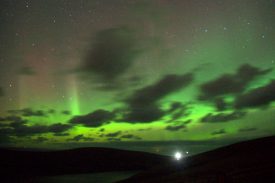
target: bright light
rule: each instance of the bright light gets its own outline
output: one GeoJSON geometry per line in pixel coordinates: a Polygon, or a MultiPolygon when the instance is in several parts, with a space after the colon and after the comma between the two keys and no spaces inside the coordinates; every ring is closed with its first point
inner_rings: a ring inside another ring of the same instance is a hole
{"type": "Polygon", "coordinates": [[[182,158],[182,154],[180,152],[176,152],[174,155],[174,157],[176,160],[180,160],[182,158]]]}

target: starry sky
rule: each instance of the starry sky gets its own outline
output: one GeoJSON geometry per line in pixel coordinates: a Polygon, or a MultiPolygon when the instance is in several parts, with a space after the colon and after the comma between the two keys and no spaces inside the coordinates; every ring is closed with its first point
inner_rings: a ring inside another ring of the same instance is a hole
{"type": "Polygon", "coordinates": [[[1,0],[0,6],[0,146],[36,148],[71,148],[85,146],[101,146],[141,150],[159,153],[167,153],[175,149],[181,149],[196,153],[238,141],[273,135],[275,131],[275,29],[275,0],[214,0],[210,1],[194,0],[78,0],[1,0]]]}

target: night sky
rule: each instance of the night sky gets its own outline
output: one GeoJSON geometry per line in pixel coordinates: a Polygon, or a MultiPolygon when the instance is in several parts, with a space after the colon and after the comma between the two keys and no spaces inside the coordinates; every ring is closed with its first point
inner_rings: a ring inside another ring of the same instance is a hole
{"type": "Polygon", "coordinates": [[[166,153],[175,149],[187,150],[193,153],[234,142],[265,136],[274,135],[275,127],[275,0],[213,0],[209,1],[197,0],[75,0],[1,0],[0,5],[0,146],[35,148],[72,148],[82,146],[101,146],[134,149],[162,153],[166,153]]]}

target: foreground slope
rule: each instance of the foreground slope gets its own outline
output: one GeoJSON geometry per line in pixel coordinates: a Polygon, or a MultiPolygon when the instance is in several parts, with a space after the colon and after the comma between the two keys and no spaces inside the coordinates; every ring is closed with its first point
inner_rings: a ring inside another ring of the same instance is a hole
{"type": "Polygon", "coordinates": [[[166,163],[168,158],[164,156],[142,152],[121,150],[106,148],[81,148],[79,149],[56,151],[41,152],[16,150],[0,149],[0,180],[9,180],[18,179],[22,180],[30,177],[41,176],[61,175],[66,174],[95,173],[96,172],[121,171],[145,170],[157,165],[160,164],[166,163]]]}
{"type": "Polygon", "coordinates": [[[199,183],[200,182],[209,182],[213,183],[218,182],[222,183],[225,182],[241,182],[245,183],[262,182],[268,183],[275,182],[275,136],[263,138],[234,144],[194,156],[183,159],[179,162],[174,162],[169,165],[165,165],[136,175],[126,180],[120,182],[123,183],[130,183],[139,182],[146,183],[165,182],[170,183],[193,182],[199,183]]]}

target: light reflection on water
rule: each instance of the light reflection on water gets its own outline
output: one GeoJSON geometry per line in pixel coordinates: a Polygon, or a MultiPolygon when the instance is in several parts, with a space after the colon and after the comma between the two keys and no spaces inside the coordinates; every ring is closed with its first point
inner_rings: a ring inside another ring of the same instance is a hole
{"type": "Polygon", "coordinates": [[[125,179],[139,172],[135,171],[127,171],[121,172],[123,171],[119,171],[117,172],[107,172],[101,173],[81,174],[70,175],[54,176],[44,177],[36,178],[38,179],[34,182],[41,183],[112,183],[121,180],[125,179]]]}

